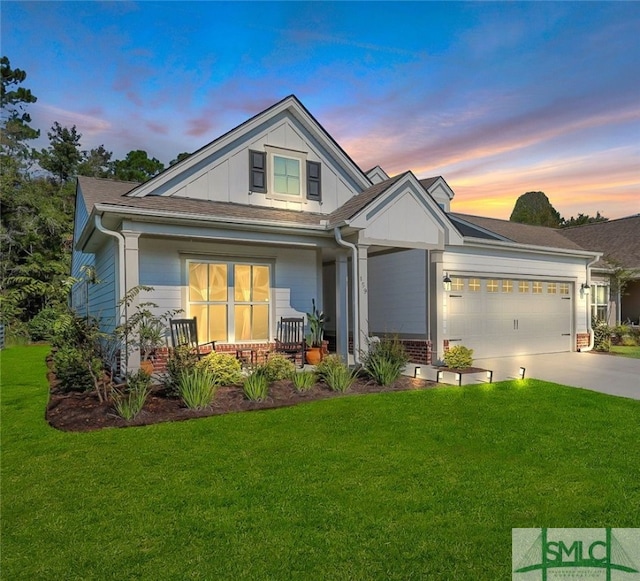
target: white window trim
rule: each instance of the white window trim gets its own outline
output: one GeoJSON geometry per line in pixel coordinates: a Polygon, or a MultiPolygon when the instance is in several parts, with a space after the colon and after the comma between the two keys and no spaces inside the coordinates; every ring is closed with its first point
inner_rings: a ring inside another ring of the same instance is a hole
{"type": "Polygon", "coordinates": [[[308,203],[307,196],[307,176],[306,169],[307,153],[265,145],[265,150],[267,153],[267,190],[266,197],[269,199],[304,204],[308,203]],[[300,195],[293,195],[275,192],[275,169],[274,156],[282,157],[292,159],[299,161],[300,167],[300,195]]]}

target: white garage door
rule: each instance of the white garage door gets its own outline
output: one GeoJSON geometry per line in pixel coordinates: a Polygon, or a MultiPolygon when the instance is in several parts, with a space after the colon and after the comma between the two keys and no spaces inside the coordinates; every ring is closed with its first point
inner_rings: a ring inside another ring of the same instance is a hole
{"type": "Polygon", "coordinates": [[[474,350],[474,358],[571,351],[572,347],[571,330],[572,297],[570,284],[565,282],[506,279],[493,279],[452,277],[452,288],[448,295],[448,315],[445,328],[445,336],[452,346],[461,344],[474,350]]]}

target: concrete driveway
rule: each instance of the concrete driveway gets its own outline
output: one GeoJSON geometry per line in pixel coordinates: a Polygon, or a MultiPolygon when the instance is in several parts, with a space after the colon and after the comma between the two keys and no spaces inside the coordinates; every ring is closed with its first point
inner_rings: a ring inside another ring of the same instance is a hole
{"type": "MultiPolygon", "coordinates": [[[[480,359],[474,360],[473,366],[493,370],[493,382],[518,378],[519,368],[525,367],[525,378],[534,378],[565,385],[588,389],[612,395],[636,399],[640,399],[640,359],[635,359],[593,352],[583,353],[573,352],[480,359]]],[[[436,372],[433,367],[408,364],[405,374],[413,375],[415,367],[420,367],[422,378],[436,381],[436,372]]],[[[487,381],[485,374],[471,374],[462,376],[462,385],[487,381]]],[[[445,374],[444,382],[454,383],[453,375],[445,374]]]]}

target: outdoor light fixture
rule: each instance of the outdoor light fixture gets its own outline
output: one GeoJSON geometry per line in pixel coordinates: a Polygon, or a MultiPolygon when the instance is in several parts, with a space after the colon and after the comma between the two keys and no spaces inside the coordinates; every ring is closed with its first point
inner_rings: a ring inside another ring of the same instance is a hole
{"type": "Polygon", "coordinates": [[[439,370],[437,373],[437,381],[438,383],[443,379],[444,373],[443,371],[439,370]]]}
{"type": "Polygon", "coordinates": [[[420,378],[421,376],[421,368],[418,366],[417,365],[414,369],[414,378],[420,378]]]}
{"type": "Polygon", "coordinates": [[[443,283],[444,289],[447,292],[451,290],[451,285],[452,281],[450,277],[449,278],[448,273],[445,273],[445,275],[443,279],[443,283]]]}
{"type": "Polygon", "coordinates": [[[524,379],[525,377],[525,373],[526,369],[524,367],[520,367],[519,370],[519,379],[524,379]]]}
{"type": "Polygon", "coordinates": [[[590,287],[586,282],[581,284],[581,289],[583,293],[583,294],[588,295],[590,292],[590,287]]]}
{"type": "Polygon", "coordinates": [[[462,376],[462,374],[460,373],[455,373],[455,378],[458,383],[458,386],[461,386],[462,376]]]}
{"type": "Polygon", "coordinates": [[[486,374],[487,376],[488,383],[492,383],[493,371],[491,370],[487,370],[486,374]]]}

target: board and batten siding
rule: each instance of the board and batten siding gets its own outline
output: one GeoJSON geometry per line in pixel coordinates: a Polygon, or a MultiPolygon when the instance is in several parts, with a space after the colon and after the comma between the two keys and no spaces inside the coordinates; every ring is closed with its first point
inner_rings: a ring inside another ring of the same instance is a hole
{"type": "Polygon", "coordinates": [[[316,251],[275,247],[238,244],[198,242],[141,237],[139,243],[140,284],[153,287],[153,291],[140,293],[140,301],[154,301],[158,306],[155,313],[160,314],[172,309],[183,309],[183,316],[188,316],[188,278],[187,261],[220,261],[270,264],[272,281],[271,309],[271,333],[275,335],[275,325],[281,316],[305,316],[311,309],[311,299],[322,300],[318,293],[319,284],[316,251]]]}
{"type": "Polygon", "coordinates": [[[102,330],[111,333],[117,324],[118,311],[117,304],[118,299],[116,289],[118,284],[117,277],[118,251],[118,243],[109,237],[95,254],[95,270],[98,283],[88,285],[89,308],[90,314],[100,320],[102,330]]]}
{"type": "Polygon", "coordinates": [[[368,256],[369,331],[373,334],[397,334],[401,337],[419,336],[424,339],[426,332],[426,314],[427,302],[426,279],[426,252],[422,250],[406,250],[408,251],[392,252],[368,256]]]}
{"type": "Polygon", "coordinates": [[[213,153],[206,159],[181,174],[160,190],[157,194],[223,202],[231,202],[249,205],[287,209],[295,209],[329,214],[359,192],[357,187],[343,171],[339,165],[312,135],[295,119],[285,114],[281,114],[267,121],[249,135],[241,138],[229,146],[213,153]],[[274,199],[263,193],[251,193],[249,186],[249,150],[265,151],[265,145],[305,153],[307,161],[321,162],[322,202],[303,200],[299,202],[274,199]]]}

